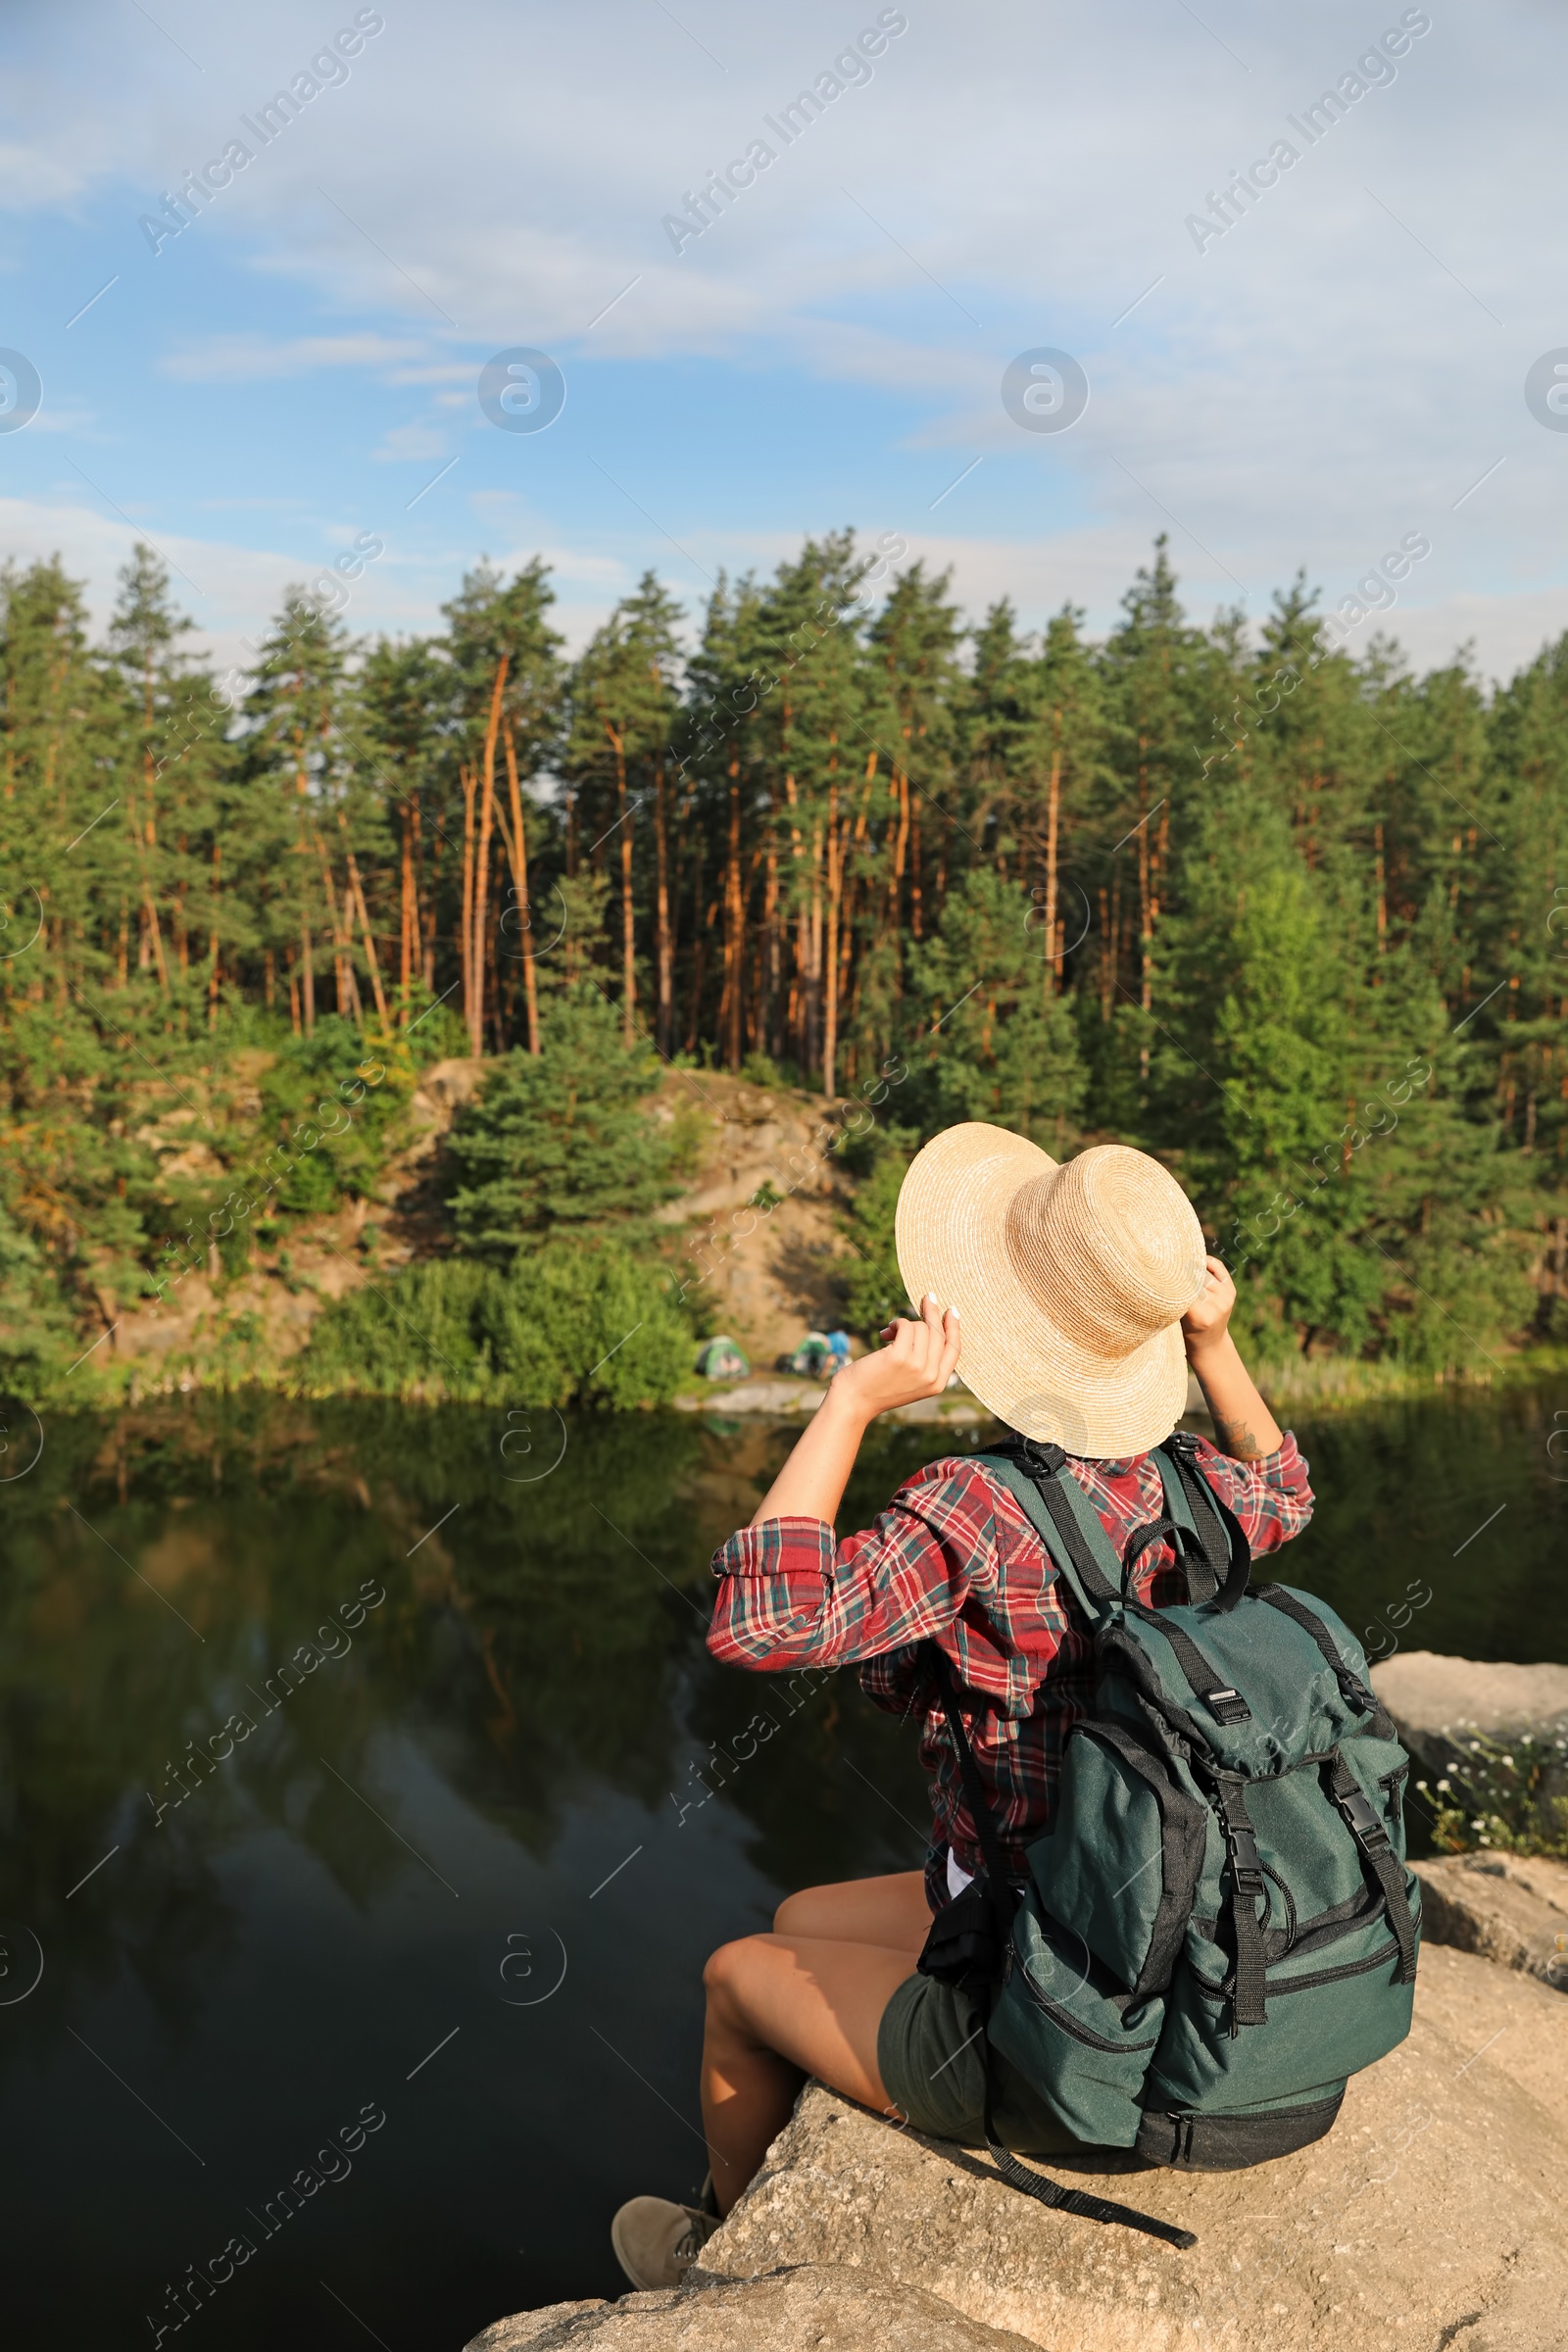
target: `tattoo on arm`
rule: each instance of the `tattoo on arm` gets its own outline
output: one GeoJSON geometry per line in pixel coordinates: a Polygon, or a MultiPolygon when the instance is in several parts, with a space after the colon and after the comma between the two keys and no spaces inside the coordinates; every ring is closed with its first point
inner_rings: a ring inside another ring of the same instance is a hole
{"type": "Polygon", "coordinates": [[[1216,1441],[1221,1450],[1231,1457],[1243,1461],[1253,1461],[1263,1458],[1266,1450],[1250,1427],[1244,1422],[1231,1421],[1215,1416],[1216,1441]]]}

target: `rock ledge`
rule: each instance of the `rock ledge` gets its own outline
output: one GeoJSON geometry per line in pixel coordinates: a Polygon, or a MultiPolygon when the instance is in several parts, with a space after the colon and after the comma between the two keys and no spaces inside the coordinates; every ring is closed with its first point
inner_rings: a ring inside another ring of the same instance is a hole
{"type": "Polygon", "coordinates": [[[1560,1996],[1544,1984],[1463,1950],[1433,1944],[1422,1956],[1414,2032],[1400,2049],[1351,2082],[1338,2129],[1317,2146],[1244,2174],[1072,2173],[1082,2184],[1196,2230],[1200,2245],[1184,2254],[1128,2231],[1048,2213],[1005,2187],[983,2157],[901,2131],[809,2083],[756,2181],[704,2250],[704,2266],[679,2292],[523,2313],[485,2331],[467,2352],[1181,2352],[1198,2341],[1255,2352],[1562,2352],[1568,2304],[1568,2053],[1560,1996]]]}

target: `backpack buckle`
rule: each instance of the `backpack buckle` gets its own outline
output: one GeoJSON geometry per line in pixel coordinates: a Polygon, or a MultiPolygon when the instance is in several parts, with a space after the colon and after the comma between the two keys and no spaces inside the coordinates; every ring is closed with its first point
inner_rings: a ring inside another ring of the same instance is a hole
{"type": "Polygon", "coordinates": [[[1227,1825],[1227,1838],[1235,1880],[1250,1895],[1263,1891],[1263,1871],[1254,1834],[1250,1827],[1227,1825]]]}
{"type": "Polygon", "coordinates": [[[1224,1832],[1236,1886],[1250,1895],[1264,1893],[1264,1874],[1253,1829],[1247,1814],[1244,1795],[1238,1788],[1233,1794],[1228,1790],[1221,1791],[1221,1809],[1224,1832]]]}
{"type": "Polygon", "coordinates": [[[1336,1801],[1357,1840],[1368,1851],[1381,1850],[1390,1844],[1386,1827],[1359,1785],[1352,1788],[1336,1789],[1336,1801]]]}

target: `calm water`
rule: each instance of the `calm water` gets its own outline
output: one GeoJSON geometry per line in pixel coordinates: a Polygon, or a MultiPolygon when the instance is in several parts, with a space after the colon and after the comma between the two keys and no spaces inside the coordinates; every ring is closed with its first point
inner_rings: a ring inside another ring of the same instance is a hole
{"type": "MultiPolygon", "coordinates": [[[[688,2194],[704,2172],[695,2096],[702,1958],[802,1883],[919,1864],[926,1819],[908,1734],[863,1704],[850,1673],[798,1692],[714,1665],[703,1649],[710,1548],[750,1509],[787,1436],[676,1417],[559,1426],[551,1417],[195,1399],[112,1420],[51,1418],[40,1457],[25,1415],[9,1415],[0,1658],[0,2145],[6,2152],[4,2300],[16,2340],[148,2344],[178,2316],[165,2291],[242,2235],[256,2248],[180,2333],[180,2343],[455,2352],[477,2328],[517,2307],[620,2289],[605,2232],[615,2202],[641,2189],[688,2194]],[[698,1767],[740,1745],[719,1794],[706,1800],[698,1767]],[[745,1727],[765,1699],[779,1727],[754,1753],[745,1727]],[[299,2176],[305,2202],[285,2220],[279,2192],[299,2176]]],[[[1441,1399],[1301,1430],[1322,1500],[1289,1569],[1361,1627],[1424,1582],[1434,1592],[1402,1634],[1407,1644],[1494,1657],[1568,1659],[1566,1494],[1545,1452],[1557,1397],[1521,1395],[1474,1403],[1441,1399]]],[[[845,1517],[858,1525],[936,1445],[912,1429],[869,1444],[845,1517]]]]}

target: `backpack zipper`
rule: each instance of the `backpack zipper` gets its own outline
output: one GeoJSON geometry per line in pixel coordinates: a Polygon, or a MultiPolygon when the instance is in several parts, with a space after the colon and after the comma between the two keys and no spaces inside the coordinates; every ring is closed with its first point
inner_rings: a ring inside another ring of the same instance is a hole
{"type": "MultiPolygon", "coordinates": [[[[1391,1940],[1368,1957],[1328,1970],[1322,1970],[1287,1979],[1267,1978],[1267,1994],[1269,1999],[1298,1990],[1315,1988],[1364,1973],[1400,1958],[1397,1941],[1391,1940]]],[[[1201,1996],[1216,2003],[1222,2002],[1230,1996],[1224,1986],[1212,1986],[1195,1974],[1193,1981],[1201,1996]]]]}
{"type": "Polygon", "coordinates": [[[1099,2035],[1069,2015],[1062,2006],[1044,1994],[1034,1981],[1025,1961],[1020,1971],[1027,1993],[1035,2005],[1070,2035],[1090,2047],[1100,2051],[1114,2054],[1124,2051],[1152,2050],[1156,2045],[1158,2036],[1140,2041],[1113,2041],[1099,2035]]]}

